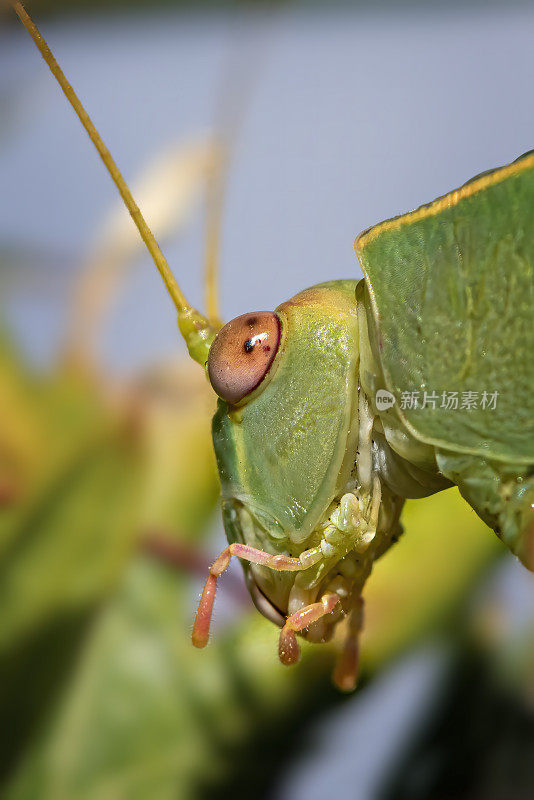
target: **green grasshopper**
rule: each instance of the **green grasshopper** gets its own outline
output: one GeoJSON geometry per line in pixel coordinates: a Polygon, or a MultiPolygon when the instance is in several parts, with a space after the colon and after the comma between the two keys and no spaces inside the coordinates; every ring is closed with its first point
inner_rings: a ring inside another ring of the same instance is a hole
{"type": "Polygon", "coordinates": [[[229,544],[213,564],[203,591],[193,629],[193,644],[203,648],[207,643],[217,580],[234,555],[242,560],[253,601],[262,614],[280,626],[279,655],[283,664],[294,664],[300,656],[296,633],[314,642],[326,642],[343,620],[345,642],[333,678],[346,691],[355,685],[358,667],[358,635],[362,625],[362,590],[375,562],[401,535],[400,515],[405,498],[423,497],[456,484],[464,498],[529,569],[534,569],[534,224],[534,151],[509,165],[487,172],[428,205],[370,228],[356,239],[356,250],[365,279],[330,281],[305,290],[273,310],[243,314],[222,327],[213,314],[206,318],[187,302],[107,149],[31,19],[19,2],[12,4],[77,113],[118,188],[176,306],[179,328],[192,358],[204,367],[219,400],[212,431],[221,484],[223,521],[229,544]]]}

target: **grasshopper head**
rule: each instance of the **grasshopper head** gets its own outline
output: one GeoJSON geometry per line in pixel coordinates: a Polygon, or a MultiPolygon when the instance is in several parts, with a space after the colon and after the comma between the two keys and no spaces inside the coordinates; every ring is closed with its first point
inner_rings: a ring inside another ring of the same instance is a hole
{"type": "MultiPolygon", "coordinates": [[[[221,329],[210,348],[207,373],[220,399],[213,421],[213,438],[221,483],[224,525],[229,542],[240,542],[273,554],[296,557],[320,541],[319,525],[338,496],[342,495],[354,465],[358,427],[354,419],[357,403],[358,331],[355,292],[356,282],[347,280],[318,285],[298,294],[272,312],[249,313],[237,318],[221,329]]],[[[264,566],[244,565],[252,596],[261,612],[279,624],[292,608],[291,596],[300,573],[276,572],[264,566]]],[[[323,582],[319,576],[313,592],[318,593],[323,582]]]]}

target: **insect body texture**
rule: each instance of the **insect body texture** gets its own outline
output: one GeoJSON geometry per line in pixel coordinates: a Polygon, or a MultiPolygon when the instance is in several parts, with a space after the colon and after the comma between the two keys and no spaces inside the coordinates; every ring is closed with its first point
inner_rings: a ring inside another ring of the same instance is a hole
{"type": "Polygon", "coordinates": [[[440,472],[460,487],[461,494],[529,568],[534,568],[534,362],[531,356],[534,350],[534,153],[528,153],[510,165],[479,176],[459,189],[411,213],[376,226],[358,237],[356,248],[365,273],[369,327],[377,356],[361,374],[371,401],[381,387],[390,391],[396,400],[394,408],[378,413],[391,443],[398,427],[419,442],[432,446],[440,472]]]}

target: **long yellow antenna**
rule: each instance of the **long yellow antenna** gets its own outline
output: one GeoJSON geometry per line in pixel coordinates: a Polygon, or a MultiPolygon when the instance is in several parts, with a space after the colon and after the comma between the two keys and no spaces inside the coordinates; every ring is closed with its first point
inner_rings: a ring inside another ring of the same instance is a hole
{"type": "Polygon", "coordinates": [[[115,162],[74,90],[68,81],[39,30],[20,2],[11,2],[15,12],[34,41],[42,56],[80,120],[102,160],[117,188],[153,260],[178,311],[179,327],[193,359],[203,364],[207,357],[207,352],[216,332],[207,319],[192,307],[180,289],[156,240],[145,220],[115,162]]]}

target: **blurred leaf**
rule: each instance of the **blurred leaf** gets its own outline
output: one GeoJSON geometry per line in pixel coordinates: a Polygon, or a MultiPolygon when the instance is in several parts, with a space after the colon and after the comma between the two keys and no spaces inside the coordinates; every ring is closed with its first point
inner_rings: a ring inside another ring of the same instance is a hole
{"type": "Polygon", "coordinates": [[[194,650],[187,635],[190,610],[183,579],[149,561],[137,559],[131,566],[116,597],[103,614],[88,643],[79,670],[65,694],[61,708],[27,764],[23,766],[6,796],[12,798],[130,798],[196,798],[202,786],[218,785],[232,774],[232,761],[257,731],[259,720],[267,729],[299,710],[300,703],[324,677],[328,654],[310,660],[309,652],[295,670],[286,670],[277,664],[271,626],[258,618],[215,642],[205,654],[194,650]]]}
{"type": "Polygon", "coordinates": [[[3,509],[0,521],[0,599],[3,607],[0,628],[0,708],[4,731],[0,772],[6,773],[46,719],[73,666],[80,643],[87,637],[88,625],[97,608],[121,580],[139,540],[149,530],[163,528],[169,537],[186,525],[193,535],[202,530],[212,511],[218,491],[209,430],[211,392],[200,369],[190,376],[187,370],[164,370],[131,386],[103,385],[80,372],[58,371],[46,376],[35,376],[25,369],[16,351],[3,342],[0,378],[0,405],[11,425],[0,433],[0,449],[6,484],[17,488],[3,509]]]}
{"type": "Polygon", "coordinates": [[[79,608],[106,592],[115,580],[133,541],[137,511],[135,501],[139,486],[139,467],[132,447],[111,441],[98,443],[70,463],[55,485],[26,509],[9,546],[4,552],[0,565],[0,603],[3,611],[0,632],[0,652],[60,608],[68,607],[79,608]]]}
{"type": "Polygon", "coordinates": [[[93,609],[67,615],[59,613],[0,656],[0,712],[2,720],[0,731],[0,779],[4,780],[12,770],[14,764],[33,737],[55,702],[62,692],[80,645],[86,636],[93,609]]]}
{"type": "Polygon", "coordinates": [[[0,380],[5,388],[10,373],[13,404],[7,418],[32,436],[17,440],[6,468],[7,481],[15,480],[16,491],[1,516],[0,581],[1,620],[0,625],[0,710],[4,726],[11,734],[2,747],[2,770],[6,770],[34,724],[50,702],[82,636],[89,613],[117,581],[136,535],[135,516],[140,474],[137,448],[129,433],[116,424],[97,400],[95,391],[63,377],[39,380],[24,373],[13,361],[11,373],[4,369],[0,380]]]}
{"type": "MultiPolygon", "coordinates": [[[[0,493],[2,500],[0,506],[4,512],[12,507],[14,502],[23,492],[33,473],[38,460],[41,441],[39,425],[33,413],[33,405],[26,379],[18,363],[16,354],[4,331],[0,331],[0,417],[3,421],[0,431],[0,493]]],[[[0,550],[2,541],[2,533],[7,530],[5,513],[1,513],[0,522],[0,550]]]]}
{"type": "Polygon", "coordinates": [[[94,386],[85,377],[59,373],[45,376],[35,376],[25,367],[20,355],[4,333],[0,332],[0,415],[4,423],[0,429],[0,493],[3,512],[0,518],[0,555],[16,533],[17,519],[25,513],[28,505],[57,481],[58,475],[76,454],[109,429],[110,415],[106,412],[94,386]]]}
{"type": "Polygon", "coordinates": [[[212,513],[219,494],[219,483],[211,437],[211,418],[215,409],[215,397],[202,369],[189,360],[152,369],[144,374],[129,391],[129,402],[134,405],[140,404],[143,410],[143,461],[145,473],[140,515],[140,526],[147,531],[164,532],[169,538],[195,543],[207,531],[206,524],[212,513]]]}

